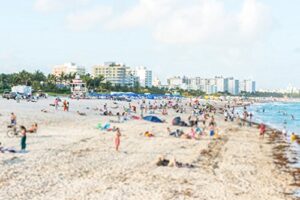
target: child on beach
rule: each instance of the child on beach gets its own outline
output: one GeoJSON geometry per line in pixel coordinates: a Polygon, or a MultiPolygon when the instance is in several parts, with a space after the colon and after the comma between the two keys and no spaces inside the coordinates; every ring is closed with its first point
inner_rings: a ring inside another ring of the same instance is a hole
{"type": "Polygon", "coordinates": [[[118,128],[116,129],[115,142],[115,147],[116,151],[119,151],[120,142],[121,132],[120,134],[120,129],[118,128]]]}
{"type": "Polygon", "coordinates": [[[23,152],[26,148],[26,132],[27,132],[25,127],[23,126],[21,126],[21,149],[23,152]]]}

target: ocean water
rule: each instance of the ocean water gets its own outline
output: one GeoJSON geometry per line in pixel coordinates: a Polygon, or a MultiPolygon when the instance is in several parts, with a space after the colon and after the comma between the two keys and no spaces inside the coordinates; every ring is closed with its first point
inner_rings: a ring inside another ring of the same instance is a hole
{"type": "Polygon", "coordinates": [[[258,122],[262,122],[274,128],[281,130],[285,127],[288,132],[288,136],[289,135],[293,132],[298,135],[300,136],[300,102],[298,103],[281,103],[278,102],[274,103],[269,103],[257,104],[253,105],[248,108],[248,111],[252,112],[254,116],[253,117],[254,121],[258,122]]]}

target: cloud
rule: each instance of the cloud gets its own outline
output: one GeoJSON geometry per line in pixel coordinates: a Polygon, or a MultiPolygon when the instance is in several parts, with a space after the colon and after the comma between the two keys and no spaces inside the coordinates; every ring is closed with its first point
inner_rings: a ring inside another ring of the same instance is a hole
{"type": "Polygon", "coordinates": [[[189,43],[200,42],[216,36],[221,33],[223,33],[226,27],[227,23],[227,17],[224,12],[223,4],[215,1],[203,1],[200,5],[192,6],[178,9],[176,12],[172,12],[167,19],[163,19],[159,20],[154,28],[154,36],[157,40],[168,43],[189,43]]]}
{"type": "Polygon", "coordinates": [[[270,11],[267,6],[261,3],[256,0],[246,0],[240,13],[238,16],[239,26],[239,30],[242,36],[244,36],[248,38],[259,37],[260,35],[265,33],[272,25],[272,21],[270,11]]]}
{"type": "Polygon", "coordinates": [[[218,0],[203,0],[187,2],[183,0],[139,0],[138,4],[130,8],[122,14],[114,19],[110,23],[110,28],[115,29],[126,29],[138,27],[146,27],[151,29],[155,39],[163,43],[176,44],[184,44],[210,42],[229,42],[231,43],[247,39],[256,40],[271,28],[272,20],[268,7],[257,0],[245,0],[241,9],[235,12],[225,10],[224,1],[218,0]]]}
{"type": "MultiPolygon", "coordinates": [[[[272,26],[272,19],[270,9],[259,0],[243,0],[241,8],[236,10],[228,10],[223,0],[192,0],[188,1],[182,0],[136,0],[135,4],[121,12],[113,9],[113,6],[98,6],[90,9],[84,10],[79,6],[76,12],[72,11],[66,17],[67,26],[70,30],[77,31],[85,31],[101,26],[110,31],[128,30],[136,28],[144,28],[151,31],[154,39],[160,42],[170,44],[186,44],[203,43],[224,45],[233,44],[235,45],[246,42],[251,43],[260,39],[268,33],[272,26]]],[[[40,11],[48,12],[63,9],[69,5],[82,5],[84,4],[89,5],[90,0],[37,0],[35,7],[40,11]]]]}
{"type": "Polygon", "coordinates": [[[86,31],[93,28],[98,25],[102,22],[106,21],[108,17],[110,17],[112,13],[112,11],[111,7],[102,6],[98,6],[98,7],[92,9],[79,12],[76,12],[68,15],[66,19],[68,28],[74,31],[86,31]]]}
{"type": "Polygon", "coordinates": [[[147,24],[148,25],[152,23],[153,23],[166,15],[170,13],[176,2],[176,0],[139,0],[138,4],[130,8],[122,14],[111,21],[109,26],[114,29],[125,28],[131,28],[147,24]]]}
{"type": "Polygon", "coordinates": [[[84,5],[89,3],[91,1],[89,0],[36,0],[34,4],[34,8],[36,11],[48,13],[57,11],[62,10],[71,5],[84,5]]]}
{"type": "Polygon", "coordinates": [[[61,1],[53,0],[37,0],[34,5],[35,10],[36,10],[40,12],[47,12],[56,11],[62,8],[63,4],[62,5],[61,1]]]}

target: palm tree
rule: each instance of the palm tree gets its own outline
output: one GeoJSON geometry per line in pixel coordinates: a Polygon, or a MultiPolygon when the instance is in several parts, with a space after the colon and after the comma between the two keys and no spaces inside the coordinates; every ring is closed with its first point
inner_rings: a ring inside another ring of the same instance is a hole
{"type": "Polygon", "coordinates": [[[92,78],[90,74],[87,74],[81,77],[81,79],[84,80],[82,81],[86,83],[86,86],[89,91],[91,88],[91,86],[92,78]]]}
{"type": "Polygon", "coordinates": [[[59,77],[60,83],[62,85],[64,83],[65,79],[66,76],[64,72],[62,72],[59,77]]]}
{"type": "Polygon", "coordinates": [[[49,74],[47,78],[47,82],[55,85],[58,81],[58,77],[52,74],[49,74]]]}

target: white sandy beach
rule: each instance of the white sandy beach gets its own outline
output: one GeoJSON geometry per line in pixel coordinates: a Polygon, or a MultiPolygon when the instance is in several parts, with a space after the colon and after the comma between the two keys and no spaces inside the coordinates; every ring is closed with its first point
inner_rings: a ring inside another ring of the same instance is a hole
{"type": "MultiPolygon", "coordinates": [[[[188,140],[172,137],[167,134],[166,128],[176,129],[171,124],[172,119],[178,114],[170,110],[168,116],[159,117],[166,119],[167,123],[159,124],[153,123],[142,120],[133,120],[119,124],[111,124],[120,127],[122,135],[121,140],[120,152],[114,151],[114,139],[115,133],[95,129],[99,122],[103,123],[116,118],[101,116],[91,108],[102,107],[106,101],[111,108],[113,102],[105,100],[70,100],[70,112],[57,111],[48,104],[53,103],[53,99],[41,100],[36,103],[20,102],[22,103],[0,99],[0,142],[6,147],[14,147],[19,150],[20,138],[7,138],[6,132],[11,112],[16,112],[18,124],[28,127],[34,122],[38,122],[39,128],[37,135],[28,133],[27,142],[29,153],[10,153],[0,154],[0,199],[60,199],[114,199],[119,200],[132,199],[136,200],[147,199],[187,199],[220,200],[224,199],[235,200],[267,200],[292,199],[292,197],[283,195],[292,189],[289,185],[291,178],[277,169],[273,161],[272,152],[272,145],[268,144],[268,140],[260,141],[258,137],[258,131],[253,128],[239,128],[236,124],[224,122],[217,116],[217,123],[223,140],[213,140],[207,136],[199,140],[188,140]],[[196,168],[157,167],[154,163],[159,155],[163,155],[169,159],[175,157],[177,161],[194,164],[196,168]],[[142,135],[146,131],[150,131],[156,135],[152,138],[148,138],[142,135]],[[78,116],[77,111],[86,112],[87,116],[78,116]],[[42,113],[41,109],[47,109],[50,113],[42,113]]],[[[182,118],[187,119],[188,114],[181,114],[182,118]]],[[[120,106],[128,103],[119,101],[120,106]]]]}

